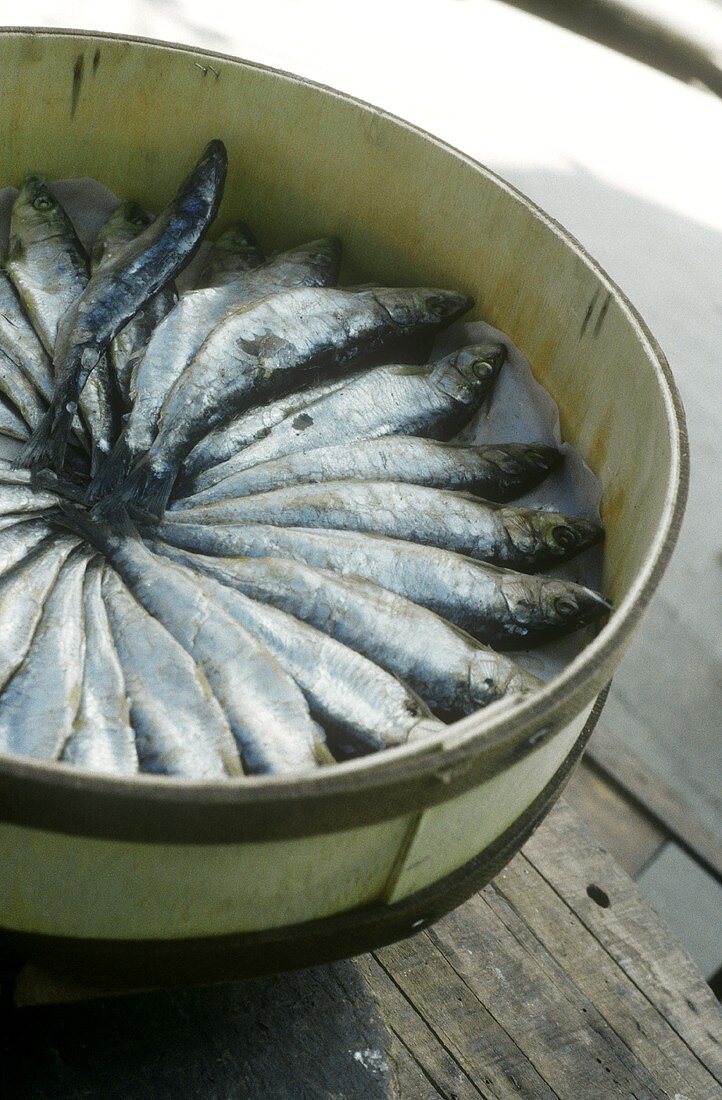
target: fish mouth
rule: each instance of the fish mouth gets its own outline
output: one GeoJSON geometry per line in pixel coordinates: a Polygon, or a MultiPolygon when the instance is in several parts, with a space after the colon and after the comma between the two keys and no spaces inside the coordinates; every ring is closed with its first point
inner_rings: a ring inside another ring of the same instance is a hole
{"type": "Polygon", "coordinates": [[[540,444],[530,446],[524,453],[523,460],[526,464],[534,469],[549,472],[557,468],[562,464],[564,456],[562,452],[554,447],[540,444]]]}
{"type": "Polygon", "coordinates": [[[472,296],[454,291],[439,291],[430,293],[426,301],[426,306],[430,315],[441,323],[451,323],[473,308],[475,301],[472,296]]]}
{"type": "Polygon", "coordinates": [[[565,559],[569,559],[603,540],[605,531],[601,525],[593,521],[582,518],[566,519],[553,526],[550,533],[552,546],[562,554],[565,559]]]}

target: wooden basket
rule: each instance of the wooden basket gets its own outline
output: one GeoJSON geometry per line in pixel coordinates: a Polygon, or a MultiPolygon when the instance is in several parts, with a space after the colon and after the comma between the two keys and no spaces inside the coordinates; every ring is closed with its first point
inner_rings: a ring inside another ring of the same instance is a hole
{"type": "Polygon", "coordinates": [[[220,55],[135,39],[55,31],[11,30],[0,33],[2,185],[18,185],[26,173],[41,171],[50,179],[89,176],[153,209],[161,207],[209,138],[221,136],[229,148],[229,184],[216,230],[242,216],[271,249],[331,232],[342,238],[346,256],[343,281],[441,285],[470,292],[478,299],[477,315],[509,334],[560,406],[562,435],[576,445],[604,484],[603,519],[607,530],[604,588],[617,607],[609,622],[576,660],[540,693],[511,708],[498,706],[466,718],[426,745],[393,750],[299,779],[254,777],[219,784],[141,777],[132,780],[87,776],[66,767],[0,755],[0,947],[12,956],[32,957],[80,982],[143,983],[216,979],[297,966],[370,948],[406,934],[457,904],[505,864],[554,799],[592,727],[595,702],[621,659],[670,555],[683,512],[688,470],[683,415],[667,365],[639,316],[607,276],[563,229],[501,179],[445,144],[373,107],[292,76],[220,55]]]}

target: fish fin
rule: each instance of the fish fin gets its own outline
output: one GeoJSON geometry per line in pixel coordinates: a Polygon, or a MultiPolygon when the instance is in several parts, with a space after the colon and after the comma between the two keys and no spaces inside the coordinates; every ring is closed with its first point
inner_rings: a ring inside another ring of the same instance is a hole
{"type": "Polygon", "coordinates": [[[176,473],[174,469],[158,471],[151,466],[150,454],[146,454],[134,468],[117,494],[118,498],[126,502],[131,509],[140,509],[156,520],[162,518],[176,478],[176,473]]]}
{"type": "Polygon", "coordinates": [[[123,432],[116,442],[113,450],[99,469],[95,471],[87,491],[87,500],[92,501],[98,500],[113,493],[123,485],[132,468],[135,456],[129,446],[123,432]]]}
{"type": "Polygon", "coordinates": [[[63,400],[61,385],[52,404],[33,432],[29,440],[23,447],[12,464],[16,468],[29,468],[34,469],[48,467],[61,472],[63,465],[69,432],[75,410],[71,404],[72,412],[67,407],[68,403],[63,400]]]}

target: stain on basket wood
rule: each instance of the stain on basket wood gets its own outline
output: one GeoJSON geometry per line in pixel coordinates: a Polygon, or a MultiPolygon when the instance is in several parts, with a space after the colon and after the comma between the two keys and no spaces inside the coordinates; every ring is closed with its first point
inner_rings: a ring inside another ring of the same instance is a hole
{"type": "Polygon", "coordinates": [[[92,65],[92,75],[95,76],[97,72],[100,63],[101,53],[99,46],[95,51],[93,58],[92,65]]]}
{"type": "Polygon", "coordinates": [[[581,325],[580,332],[580,339],[584,337],[587,328],[589,323],[598,299],[600,291],[596,289],[590,302],[581,325]]]}
{"type": "Polygon", "coordinates": [[[611,301],[611,293],[607,292],[605,299],[602,305],[598,316],[594,326],[593,334],[595,338],[599,336],[611,301]]]}
{"type": "Polygon", "coordinates": [[[73,68],[73,72],[71,94],[71,105],[70,114],[72,120],[75,115],[80,97],[83,79],[84,67],[84,56],[81,52],[77,57],[73,68]]]}

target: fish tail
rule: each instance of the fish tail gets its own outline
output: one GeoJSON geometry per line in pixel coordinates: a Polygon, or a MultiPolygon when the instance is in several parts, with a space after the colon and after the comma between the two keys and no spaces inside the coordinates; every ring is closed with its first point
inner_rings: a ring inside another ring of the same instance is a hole
{"type": "Polygon", "coordinates": [[[118,439],[111,453],[95,472],[87,491],[87,496],[89,501],[99,500],[113,493],[123,485],[131,471],[136,456],[128,443],[125,432],[118,439]]]}
{"type": "Polygon", "coordinates": [[[39,423],[13,463],[15,468],[29,468],[33,469],[49,467],[58,471],[62,470],[69,433],[75,409],[74,403],[66,399],[64,394],[65,386],[61,385],[52,404],[39,423]]]}
{"type": "Polygon", "coordinates": [[[151,462],[151,456],[147,453],[133,470],[118,494],[132,509],[139,509],[157,519],[162,518],[178,472],[173,468],[154,468],[151,462]]]}

